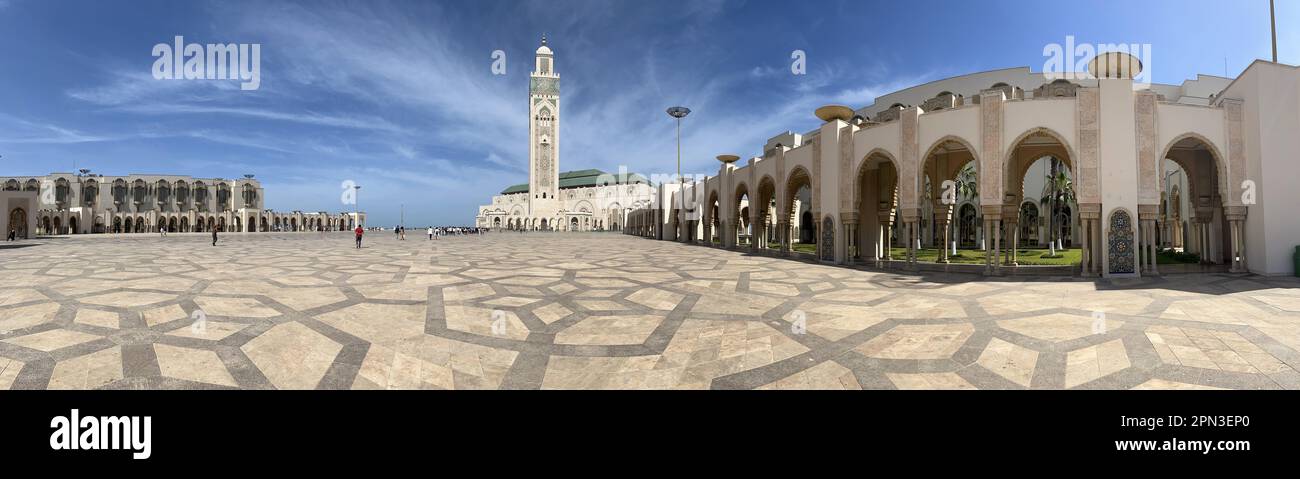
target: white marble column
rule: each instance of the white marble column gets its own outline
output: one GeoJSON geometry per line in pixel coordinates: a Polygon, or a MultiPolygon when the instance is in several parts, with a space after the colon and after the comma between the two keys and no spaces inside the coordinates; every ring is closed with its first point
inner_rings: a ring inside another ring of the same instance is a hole
{"type": "Polygon", "coordinates": [[[993,262],[995,271],[1001,270],[1002,243],[1003,233],[1001,226],[1003,221],[999,218],[995,218],[993,223],[994,243],[994,255],[993,262]]]}
{"type": "Polygon", "coordinates": [[[1085,277],[1091,276],[1092,271],[1091,264],[1092,247],[1091,242],[1091,221],[1084,217],[1081,222],[1081,226],[1083,235],[1083,239],[1081,247],[1081,275],[1085,277]]]}
{"type": "Polygon", "coordinates": [[[1158,249],[1157,239],[1154,237],[1158,227],[1157,223],[1153,219],[1152,238],[1152,242],[1150,246],[1151,258],[1151,264],[1150,273],[1154,276],[1159,276],[1158,261],[1158,249]]]}
{"type": "Polygon", "coordinates": [[[985,238],[984,244],[985,262],[985,274],[988,275],[992,273],[992,268],[991,261],[992,255],[990,249],[992,242],[988,240],[991,221],[986,216],[982,222],[982,227],[981,229],[983,238],[985,238]]]}

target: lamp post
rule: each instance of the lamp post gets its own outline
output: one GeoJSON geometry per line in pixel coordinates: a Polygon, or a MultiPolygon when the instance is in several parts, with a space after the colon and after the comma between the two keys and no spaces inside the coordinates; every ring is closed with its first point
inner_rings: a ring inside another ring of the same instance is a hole
{"type": "Polygon", "coordinates": [[[360,221],[359,214],[359,189],[362,187],[359,185],[354,185],[354,221],[357,228],[362,226],[360,221]]]}
{"type": "MultiPolygon", "coordinates": [[[[247,189],[247,183],[245,186],[244,193],[245,207],[250,208],[254,205],[255,201],[254,197],[256,193],[254,191],[247,189]]],[[[243,176],[247,181],[251,181],[255,175],[251,174],[244,174],[243,176]]],[[[248,229],[247,225],[245,228],[248,229]]]]}
{"type": "Polygon", "coordinates": [[[1272,61],[1277,64],[1278,61],[1277,46],[1276,21],[1274,0],[1270,0],[1270,18],[1272,41],[1272,61]]]}
{"type": "MultiPolygon", "coordinates": [[[[691,109],[680,106],[675,106],[667,109],[667,114],[676,119],[677,139],[677,174],[679,181],[679,196],[681,199],[682,212],[685,208],[684,185],[684,179],[681,174],[681,120],[691,113],[691,109]]],[[[678,221],[680,227],[681,220],[679,217],[678,221]]]]}
{"type": "MultiPolygon", "coordinates": [[[[84,206],[86,204],[84,184],[84,180],[79,181],[79,187],[81,200],[84,206]]],[[[82,178],[86,177],[92,171],[89,169],[83,168],[79,170],[80,175],[78,177],[82,178]]]]}

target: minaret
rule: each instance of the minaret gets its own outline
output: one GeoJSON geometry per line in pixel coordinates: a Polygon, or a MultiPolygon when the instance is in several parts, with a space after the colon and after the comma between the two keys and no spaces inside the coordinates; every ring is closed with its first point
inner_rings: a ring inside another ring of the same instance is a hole
{"type": "Polygon", "coordinates": [[[530,103],[529,138],[529,151],[530,169],[529,188],[531,214],[544,215],[554,213],[551,200],[557,197],[559,186],[559,75],[554,72],[553,54],[544,35],[536,52],[535,70],[530,75],[529,99],[530,103]]]}

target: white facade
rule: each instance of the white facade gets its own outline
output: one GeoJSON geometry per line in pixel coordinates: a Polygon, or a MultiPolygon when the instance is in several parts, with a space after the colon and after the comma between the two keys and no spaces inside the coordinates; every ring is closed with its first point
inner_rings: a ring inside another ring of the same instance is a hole
{"type": "Polygon", "coordinates": [[[37,216],[33,213],[38,210],[38,192],[31,191],[0,190],[0,205],[3,205],[5,214],[0,215],[0,232],[4,233],[8,239],[11,235],[14,239],[26,239],[32,237],[38,229],[37,216]]]}
{"type": "Polygon", "coordinates": [[[806,134],[780,133],[764,144],[763,155],[740,164],[724,163],[717,176],[687,186],[685,211],[635,212],[625,232],[668,240],[712,242],[735,248],[741,239],[737,226],[775,224],[780,252],[788,254],[794,237],[794,195],[803,188],[810,189],[819,260],[841,264],[895,260],[915,266],[918,247],[932,248],[953,242],[964,203],[976,206],[977,236],[988,256],[983,270],[991,275],[1018,264],[1014,244],[1024,244],[1021,207],[1039,200],[1042,158],[1057,158],[1068,172],[1076,196],[1070,204],[1068,240],[1080,248],[1083,259],[1078,272],[1085,276],[1129,277],[1160,274],[1154,255],[1160,247],[1174,245],[1201,258],[1203,269],[1290,275],[1292,251],[1300,241],[1300,217],[1291,212],[1300,201],[1300,190],[1288,184],[1300,176],[1300,164],[1290,157],[1300,146],[1300,69],[1259,61],[1236,79],[1202,76],[1179,85],[1135,84],[1133,71],[1105,68],[1121,62],[1103,63],[1095,78],[1083,80],[1056,79],[1022,68],[985,72],[933,82],[882,96],[868,107],[824,110],[822,127],[806,134]],[[978,196],[954,205],[942,202],[942,182],[956,179],[964,165],[974,164],[978,196]],[[767,208],[738,208],[750,199],[776,203],[775,221],[765,217],[767,208]],[[1176,186],[1182,205],[1175,228],[1168,201],[1176,186]],[[905,258],[890,258],[888,237],[906,249],[905,258]],[[1167,177],[1171,169],[1183,169],[1186,178],[1167,177]],[[1251,182],[1255,185],[1253,198],[1242,193],[1251,182]]]}
{"type": "Polygon", "coordinates": [[[27,207],[16,213],[17,206],[9,205],[6,217],[19,214],[29,217],[32,224],[28,234],[53,235],[103,233],[133,233],[228,231],[233,232],[349,230],[355,227],[357,218],[365,225],[365,212],[277,212],[264,208],[264,191],[259,182],[250,176],[241,179],[199,178],[177,175],[140,175],[112,176],[66,173],[52,173],[35,177],[0,177],[0,188],[6,192],[23,192],[35,195],[35,207],[27,207]]]}

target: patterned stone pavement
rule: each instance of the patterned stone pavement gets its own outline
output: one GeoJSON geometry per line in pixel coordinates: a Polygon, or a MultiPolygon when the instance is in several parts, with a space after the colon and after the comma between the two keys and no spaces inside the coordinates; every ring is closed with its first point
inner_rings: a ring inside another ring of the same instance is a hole
{"type": "Polygon", "coordinates": [[[347,233],[226,234],[217,248],[203,235],[50,238],[0,246],[0,389],[183,388],[316,389],[436,388],[477,389],[1058,389],[1300,388],[1300,282],[1292,278],[1216,275],[1117,281],[994,279],[956,275],[913,276],[826,266],[610,234],[495,234],[428,241],[418,235],[397,242],[390,233],[372,233],[359,251],[347,233]]]}

